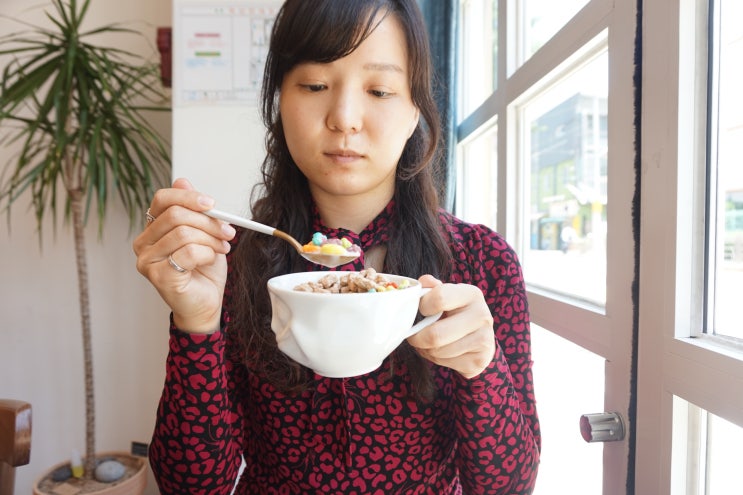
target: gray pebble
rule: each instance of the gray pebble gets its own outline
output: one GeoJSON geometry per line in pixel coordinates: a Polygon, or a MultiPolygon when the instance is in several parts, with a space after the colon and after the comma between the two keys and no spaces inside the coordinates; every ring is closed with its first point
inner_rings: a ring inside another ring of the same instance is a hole
{"type": "Polygon", "coordinates": [[[71,477],[72,475],[71,467],[69,465],[65,465],[58,468],[51,473],[52,480],[56,482],[65,481],[71,477]]]}
{"type": "Polygon", "coordinates": [[[95,470],[95,477],[97,481],[108,483],[115,481],[122,477],[125,472],[125,466],[117,461],[110,460],[100,463],[95,470]]]}

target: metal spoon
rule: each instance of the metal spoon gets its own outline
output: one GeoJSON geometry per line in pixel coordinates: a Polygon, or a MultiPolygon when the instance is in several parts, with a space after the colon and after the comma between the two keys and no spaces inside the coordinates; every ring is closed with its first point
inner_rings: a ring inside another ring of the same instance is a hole
{"type": "Polygon", "coordinates": [[[288,234],[275,228],[235,215],[214,209],[203,212],[208,216],[222,220],[231,224],[262,233],[278,237],[290,243],[301,256],[314,263],[331,268],[346,264],[352,261],[358,257],[361,253],[350,253],[346,255],[340,255],[320,253],[312,253],[304,252],[302,248],[302,244],[288,234]]]}

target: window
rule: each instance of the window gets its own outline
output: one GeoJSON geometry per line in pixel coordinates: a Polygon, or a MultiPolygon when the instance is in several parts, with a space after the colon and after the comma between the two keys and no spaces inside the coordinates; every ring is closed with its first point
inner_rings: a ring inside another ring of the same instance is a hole
{"type": "Polygon", "coordinates": [[[707,334],[734,337],[743,342],[743,328],[740,324],[739,307],[740,293],[743,288],[743,168],[739,159],[743,154],[743,70],[740,65],[743,55],[743,25],[739,22],[743,15],[743,3],[735,0],[718,0],[712,4],[710,43],[712,47],[709,63],[710,98],[708,135],[709,159],[708,166],[709,188],[709,226],[708,303],[707,334]]]}
{"type": "Polygon", "coordinates": [[[589,0],[520,0],[517,4],[521,26],[522,40],[518,48],[519,54],[519,61],[522,63],[528,59],[562,28],[581,8],[587,4],[589,0]]]}
{"type": "Polygon", "coordinates": [[[734,0],[659,0],[644,3],[642,149],[643,158],[639,336],[637,484],[653,488],[654,492],[687,495],[715,495],[739,492],[741,481],[740,470],[730,464],[740,457],[737,446],[743,433],[743,396],[739,393],[743,379],[743,333],[736,313],[743,285],[735,244],[741,184],[741,100],[738,94],[741,81],[741,2],[734,0]]]}
{"type": "MultiPolygon", "coordinates": [[[[707,79],[706,178],[706,213],[705,318],[700,328],[701,335],[709,337],[723,352],[740,357],[743,350],[743,330],[738,313],[743,282],[743,169],[739,160],[743,149],[743,98],[740,93],[743,75],[740,63],[743,58],[743,27],[740,22],[743,11],[743,4],[736,0],[709,0],[707,79]]],[[[743,477],[736,465],[739,443],[743,438],[743,429],[702,407],[690,403],[686,406],[692,418],[687,425],[690,446],[698,446],[686,464],[698,468],[687,470],[686,491],[708,495],[728,494],[743,484],[743,477]]],[[[675,469],[684,469],[679,462],[675,469]]],[[[674,406],[679,408],[679,399],[674,406]]]]}
{"type": "Polygon", "coordinates": [[[743,326],[737,313],[743,285],[743,95],[743,3],[739,0],[656,0],[642,2],[641,97],[639,162],[635,155],[634,42],[638,2],[609,0],[461,0],[460,89],[457,132],[458,148],[457,215],[495,227],[516,248],[524,267],[532,316],[536,391],[545,428],[541,473],[535,494],[551,493],[570,478],[572,494],[622,495],[632,483],[635,493],[667,495],[718,495],[738,492],[742,483],[737,450],[743,435],[743,326]],[[628,441],[600,445],[573,443],[573,433],[578,436],[576,408],[600,408],[625,414],[629,412],[630,376],[636,376],[635,450],[628,470],[628,441]],[[635,266],[633,235],[640,235],[639,263],[635,266]],[[635,315],[637,319],[636,349],[632,346],[635,315]],[[569,444],[576,457],[559,448],[569,444]],[[633,285],[635,269],[639,272],[638,286],[633,285]],[[602,388],[588,378],[601,378],[602,388]]]}
{"type": "Polygon", "coordinates": [[[606,38],[602,35],[602,44],[591,53],[566,68],[560,80],[551,82],[544,91],[517,107],[524,153],[526,185],[524,211],[528,213],[528,225],[523,226],[529,237],[523,250],[523,262],[529,266],[528,279],[534,286],[603,307],[606,293],[607,145],[608,57],[605,44],[606,38]]]}
{"type": "Polygon", "coordinates": [[[743,473],[740,469],[739,447],[743,439],[743,429],[728,421],[678,397],[674,397],[674,457],[678,466],[671,485],[671,494],[704,495],[724,495],[735,493],[739,487],[743,486],[743,473]],[[690,469],[685,469],[681,467],[689,465],[690,469]]]}
{"type": "Polygon", "coordinates": [[[458,83],[460,88],[458,109],[460,114],[468,114],[485,101],[488,96],[494,91],[497,85],[498,43],[498,0],[464,0],[460,7],[460,32],[464,40],[460,44],[459,59],[462,70],[458,71],[460,78],[458,83]]]}
{"type": "Polygon", "coordinates": [[[460,145],[461,154],[460,161],[462,165],[457,170],[457,180],[461,193],[457,195],[457,203],[456,207],[461,217],[472,223],[481,223],[487,225],[495,225],[497,220],[497,203],[494,199],[497,194],[497,125],[487,129],[481,134],[460,145]]]}
{"type": "Polygon", "coordinates": [[[627,442],[589,444],[583,440],[579,427],[581,415],[614,410],[627,418],[630,377],[632,314],[630,285],[633,267],[630,209],[634,180],[632,134],[634,3],[609,0],[460,0],[458,61],[459,87],[457,115],[457,174],[455,213],[466,221],[486,224],[503,235],[519,254],[526,280],[531,314],[535,385],[544,441],[535,495],[551,494],[569,478],[571,495],[623,494],[627,473],[627,442]],[[616,75],[618,83],[608,86],[609,73],[616,75]]]}

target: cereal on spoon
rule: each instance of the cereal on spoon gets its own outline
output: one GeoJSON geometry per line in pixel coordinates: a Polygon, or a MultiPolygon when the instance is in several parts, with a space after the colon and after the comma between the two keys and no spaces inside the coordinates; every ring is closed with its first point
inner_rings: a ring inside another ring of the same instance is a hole
{"type": "Polygon", "coordinates": [[[343,256],[353,254],[358,255],[361,250],[359,246],[355,245],[345,237],[341,239],[329,238],[320,232],[315,232],[311,241],[302,246],[302,251],[306,253],[319,253],[329,255],[336,255],[343,256]]]}

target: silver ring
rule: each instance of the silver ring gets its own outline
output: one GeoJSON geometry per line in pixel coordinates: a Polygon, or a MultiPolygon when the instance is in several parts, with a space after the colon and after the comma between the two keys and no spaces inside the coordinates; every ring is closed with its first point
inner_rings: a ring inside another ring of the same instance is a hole
{"type": "Polygon", "coordinates": [[[148,208],[145,215],[146,216],[146,220],[147,226],[155,220],[155,218],[150,212],[150,208],[148,208]]]}
{"type": "Polygon", "coordinates": [[[173,268],[180,273],[183,273],[189,271],[177,264],[173,259],[172,254],[168,256],[168,262],[172,268],[173,268]]]}

